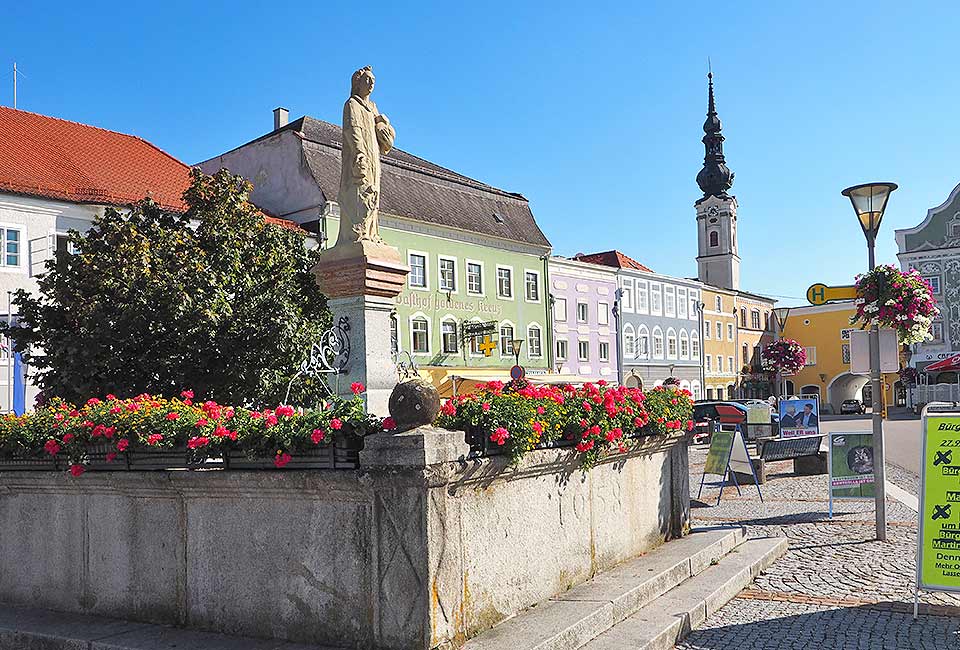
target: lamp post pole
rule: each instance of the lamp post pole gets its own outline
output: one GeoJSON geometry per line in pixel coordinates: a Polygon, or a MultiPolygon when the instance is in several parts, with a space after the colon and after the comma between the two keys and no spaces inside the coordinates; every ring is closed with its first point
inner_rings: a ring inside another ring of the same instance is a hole
{"type": "MultiPolygon", "coordinates": [[[[870,329],[869,338],[869,351],[872,406],[872,427],[874,447],[876,538],[880,541],[886,541],[885,461],[884,441],[882,420],[884,411],[880,406],[883,396],[881,381],[880,361],[879,329],[877,324],[873,324],[870,329]]],[[[869,270],[873,271],[876,267],[875,258],[875,233],[869,233],[867,237],[869,270]]]]}
{"type": "MultiPolygon", "coordinates": [[[[884,449],[881,369],[880,360],[879,327],[875,322],[871,326],[869,334],[869,350],[872,414],[872,425],[874,457],[874,474],[876,529],[876,540],[885,541],[887,537],[886,524],[885,456],[884,449]]],[[[847,188],[842,192],[851,202],[867,241],[869,271],[876,269],[875,255],[875,242],[890,194],[897,189],[897,184],[886,182],[863,184],[847,188]]]]}

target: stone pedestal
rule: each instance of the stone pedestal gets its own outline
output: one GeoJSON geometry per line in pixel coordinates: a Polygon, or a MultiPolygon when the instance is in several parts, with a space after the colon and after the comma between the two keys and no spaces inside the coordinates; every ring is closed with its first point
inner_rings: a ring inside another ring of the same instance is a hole
{"type": "Polygon", "coordinates": [[[397,372],[391,356],[390,339],[390,317],[396,299],[403,287],[408,268],[402,263],[397,248],[365,241],[340,244],[323,254],[313,272],[322,291],[327,295],[334,323],[343,315],[349,319],[350,355],[343,373],[329,380],[341,396],[349,397],[351,383],[362,382],[367,388],[366,399],[369,412],[382,417],[387,416],[390,394],[397,382],[397,372]]]}

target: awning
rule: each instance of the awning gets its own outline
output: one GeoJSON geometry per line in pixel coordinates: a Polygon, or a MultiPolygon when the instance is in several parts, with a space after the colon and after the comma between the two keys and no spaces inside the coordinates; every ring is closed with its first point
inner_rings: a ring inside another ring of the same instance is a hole
{"type": "Polygon", "coordinates": [[[928,365],[923,370],[924,372],[937,371],[960,371],[960,354],[955,354],[955,355],[928,365]]]}

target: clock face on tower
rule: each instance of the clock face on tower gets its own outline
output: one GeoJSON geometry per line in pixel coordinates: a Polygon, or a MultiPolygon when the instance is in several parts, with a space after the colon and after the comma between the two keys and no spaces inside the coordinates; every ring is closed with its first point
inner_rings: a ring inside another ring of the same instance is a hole
{"type": "Polygon", "coordinates": [[[707,215],[711,217],[716,217],[719,213],[719,208],[716,206],[710,206],[707,211],[707,215]]]}

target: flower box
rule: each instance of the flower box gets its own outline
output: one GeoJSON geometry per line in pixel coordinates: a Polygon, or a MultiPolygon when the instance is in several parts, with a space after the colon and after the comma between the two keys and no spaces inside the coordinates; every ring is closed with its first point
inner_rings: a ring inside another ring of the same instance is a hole
{"type": "Polygon", "coordinates": [[[223,467],[224,463],[223,457],[219,454],[210,455],[209,457],[201,459],[191,450],[184,446],[152,449],[142,448],[133,449],[127,452],[129,469],[133,471],[147,471],[189,469],[209,469],[223,467]]]}
{"type": "MultiPolygon", "coordinates": [[[[83,464],[86,470],[97,471],[111,471],[126,470],[130,469],[128,455],[124,452],[118,452],[116,446],[113,442],[108,442],[104,443],[95,443],[87,445],[83,464]],[[110,453],[115,454],[114,460],[108,462],[107,457],[110,453]]],[[[65,459],[61,459],[57,466],[61,469],[69,469],[70,463],[65,459]]]]}
{"type": "MultiPolygon", "coordinates": [[[[289,461],[281,469],[357,469],[359,465],[359,452],[363,446],[363,438],[351,436],[349,437],[338,437],[333,445],[322,445],[309,449],[292,453],[289,461]]],[[[273,470],[278,469],[275,462],[274,458],[256,457],[250,457],[240,450],[231,450],[225,454],[225,466],[229,469],[266,469],[273,470]]]]}
{"type": "Polygon", "coordinates": [[[0,471],[30,471],[53,470],[57,469],[56,457],[45,454],[41,456],[37,455],[24,455],[12,453],[0,454],[0,471]]]}

